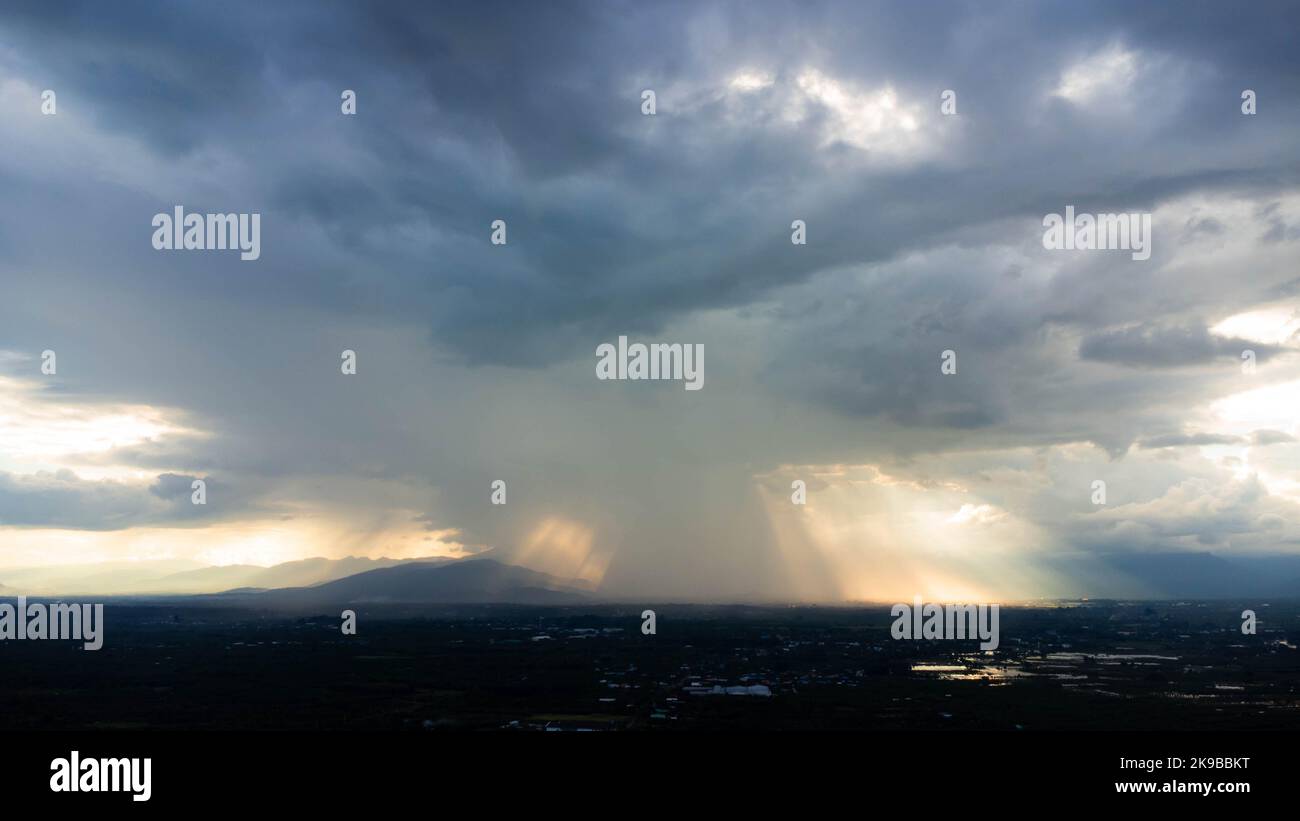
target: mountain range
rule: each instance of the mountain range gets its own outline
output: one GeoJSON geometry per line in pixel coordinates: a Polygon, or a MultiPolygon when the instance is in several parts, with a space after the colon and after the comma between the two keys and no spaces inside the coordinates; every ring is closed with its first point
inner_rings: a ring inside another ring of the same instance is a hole
{"type": "Polygon", "coordinates": [[[467,558],[448,562],[413,562],[371,570],[315,586],[235,593],[247,604],[278,609],[317,608],[366,604],[477,604],[481,603],[546,604],[578,603],[589,598],[586,591],[554,576],[487,558],[467,558]]]}
{"type": "Polygon", "coordinates": [[[1046,567],[1055,573],[1069,596],[1089,596],[1099,598],[1162,599],[1198,599],[1252,597],[1300,597],[1300,555],[1255,556],[1224,556],[1209,552],[1129,552],[1071,557],[1048,562],[1046,567]]]}
{"type": "MultiPolygon", "coordinates": [[[[584,582],[567,580],[479,555],[467,558],[432,557],[405,559],[347,557],[339,559],[311,558],[265,567],[246,565],[210,566],[175,560],[108,563],[68,567],[0,569],[0,597],[132,596],[151,597],[193,596],[237,598],[243,604],[272,607],[303,607],[353,603],[399,603],[440,604],[495,603],[538,604],[590,601],[594,590],[584,582]]],[[[1088,554],[1046,559],[1038,566],[1054,579],[1048,598],[1196,599],[1300,596],[1300,556],[1223,556],[1207,552],[1088,554]]]]}
{"type": "Polygon", "coordinates": [[[340,559],[312,558],[287,562],[267,567],[248,565],[205,566],[198,563],[172,560],[105,563],[72,567],[51,567],[0,569],[0,585],[29,596],[118,595],[188,595],[214,593],[237,588],[275,588],[306,587],[332,581],[376,569],[414,562],[430,565],[454,560],[441,557],[405,559],[345,557],[340,559]]]}

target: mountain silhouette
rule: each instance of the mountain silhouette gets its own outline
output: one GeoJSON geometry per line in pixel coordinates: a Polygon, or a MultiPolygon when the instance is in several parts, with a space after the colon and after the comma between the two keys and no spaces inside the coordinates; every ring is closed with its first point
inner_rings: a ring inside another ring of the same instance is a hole
{"type": "Polygon", "coordinates": [[[250,565],[207,566],[174,560],[106,563],[76,567],[20,568],[0,571],[0,582],[8,588],[27,595],[61,596],[66,595],[103,595],[161,596],[207,594],[240,589],[265,589],[309,586],[332,581],[363,572],[410,562],[434,563],[454,560],[429,556],[415,559],[361,558],[349,556],[341,559],[313,558],[286,562],[269,567],[250,565]]]}
{"type": "Polygon", "coordinates": [[[1063,587],[1059,595],[1146,599],[1204,599],[1250,597],[1296,596],[1300,591],[1300,556],[1224,556],[1207,552],[1146,553],[1132,552],[1069,558],[1049,563],[1048,567],[1056,571],[1063,587]]]}
{"type": "Polygon", "coordinates": [[[140,592],[175,594],[227,591],[236,588],[254,588],[267,589],[312,586],[333,581],[364,572],[414,561],[431,564],[454,560],[434,557],[411,560],[380,558],[376,559],[349,557],[335,560],[317,557],[283,563],[268,567],[241,565],[215,566],[169,575],[140,588],[140,592]]]}
{"type": "Polygon", "coordinates": [[[472,558],[443,562],[413,562],[367,571],[315,586],[262,591],[252,595],[254,604],[273,607],[318,607],[353,604],[462,604],[485,603],[530,604],[559,604],[584,601],[587,597],[585,591],[555,576],[485,558],[472,558]]]}

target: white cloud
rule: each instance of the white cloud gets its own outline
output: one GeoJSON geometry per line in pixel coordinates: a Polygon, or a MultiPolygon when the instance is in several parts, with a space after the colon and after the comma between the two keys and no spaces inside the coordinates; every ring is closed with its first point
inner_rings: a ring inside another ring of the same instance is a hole
{"type": "Polygon", "coordinates": [[[864,150],[881,151],[892,154],[907,154],[918,150],[926,144],[920,129],[921,110],[917,103],[903,101],[891,85],[865,89],[812,68],[803,71],[797,76],[796,85],[801,94],[792,97],[785,111],[786,119],[796,123],[803,122],[810,114],[811,105],[822,106],[830,115],[823,132],[823,144],[843,142],[864,150]]]}
{"type": "Polygon", "coordinates": [[[34,380],[0,376],[0,438],[5,444],[0,454],[0,469],[19,472],[73,468],[84,478],[151,479],[159,471],[143,472],[132,466],[112,464],[111,459],[104,459],[111,451],[157,441],[167,437],[195,436],[200,434],[180,422],[175,412],[143,405],[59,401],[56,394],[43,390],[45,386],[34,380]]]}
{"type": "Polygon", "coordinates": [[[1129,89],[1137,78],[1139,71],[1138,54],[1119,45],[1112,45],[1069,66],[1062,72],[1059,81],[1052,94],[1075,104],[1089,106],[1103,100],[1121,98],[1129,89]]]}

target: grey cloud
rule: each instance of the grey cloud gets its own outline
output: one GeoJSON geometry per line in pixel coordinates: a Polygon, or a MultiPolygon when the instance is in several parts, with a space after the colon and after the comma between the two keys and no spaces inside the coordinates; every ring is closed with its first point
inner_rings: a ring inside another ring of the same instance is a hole
{"type": "MultiPolygon", "coordinates": [[[[1114,155],[1141,154],[1146,167],[1090,160],[1082,145],[1100,136],[1061,126],[1073,116],[1061,111],[1009,141],[1002,120],[1021,119],[1065,61],[1116,40],[1218,64],[1220,72],[1271,76],[1292,69],[1270,42],[1249,53],[1223,44],[1223,30],[1259,31],[1267,7],[1231,14],[1211,8],[1170,36],[1160,12],[1103,5],[1083,19],[1066,5],[1048,5],[1028,15],[991,11],[999,25],[980,27],[986,48],[954,52],[939,64],[906,44],[969,35],[972,9],[958,4],[923,24],[900,8],[855,9],[849,4],[668,5],[657,13],[576,3],[542,8],[462,6],[368,15],[350,5],[289,5],[273,14],[254,5],[215,21],[200,8],[180,7],[146,25],[131,25],[129,11],[110,20],[92,3],[17,6],[11,27],[106,126],[193,159],[200,148],[219,145],[255,168],[280,223],[304,219],[323,227],[346,255],[363,250],[386,274],[361,289],[379,312],[424,316],[433,336],[470,362],[539,366],[568,357],[575,346],[619,328],[654,329],[690,310],[748,304],[773,289],[831,266],[880,260],[931,241],[941,228],[984,224],[1006,215],[1040,216],[1069,197],[1146,202],[1191,187],[1241,186],[1242,176],[1154,147],[1173,133],[1186,141],[1226,139],[1207,112],[1188,107],[1166,113],[1154,134],[1109,133],[1114,155]],[[714,80],[751,63],[773,65],[785,82],[810,59],[799,43],[816,41],[824,70],[868,86],[892,80],[910,94],[932,94],[958,77],[984,116],[971,119],[958,156],[983,156],[982,169],[926,165],[876,174],[824,167],[810,129],[792,133],[729,125],[715,108],[675,115],[671,88],[714,80]],[[437,227],[439,238],[421,246],[366,239],[401,220],[437,227]],[[790,209],[803,200],[817,241],[796,257],[783,240],[790,209]],[[333,110],[340,87],[359,87],[366,117],[344,125],[333,110]],[[506,217],[527,255],[486,246],[486,225],[506,217]],[[663,115],[641,118],[635,94],[644,83],[661,86],[663,115]],[[1045,45],[1004,51],[1003,41],[1045,45]],[[72,19],[97,21],[93,29],[66,25],[72,19]],[[1062,17],[1076,23],[1063,36],[1062,17]],[[1027,177],[1034,187],[1006,184],[1027,177]]],[[[311,292],[337,305],[349,296],[335,284],[312,282],[311,292]]],[[[1217,75],[1201,95],[1226,94],[1217,75]]],[[[1262,156],[1295,165],[1275,148],[1262,156]]]]}
{"type": "Polygon", "coordinates": [[[1119,329],[1097,332],[1083,339],[1078,352],[1083,359],[1142,368],[1176,368],[1200,365],[1216,359],[1239,359],[1244,350],[1254,350],[1257,361],[1263,362],[1283,351],[1281,347],[1240,339],[1215,336],[1201,323],[1190,322],[1180,325],[1142,324],[1119,329]]]}
{"type": "Polygon", "coordinates": [[[86,530],[119,530],[140,526],[172,526],[216,520],[248,509],[242,505],[222,504],[213,484],[209,483],[210,505],[191,504],[189,477],[160,476],[157,483],[145,490],[136,485],[123,482],[85,480],[68,470],[22,475],[0,473],[0,525],[29,527],[52,527],[86,530]],[[185,479],[183,492],[176,485],[185,479]]]}
{"type": "Polygon", "coordinates": [[[1266,446],[1276,444],[1288,444],[1296,441],[1295,437],[1282,431],[1270,430],[1255,430],[1250,437],[1251,443],[1256,446],[1266,446]]]}
{"type": "Polygon", "coordinates": [[[1119,550],[1181,550],[1211,547],[1233,552],[1269,552],[1300,537],[1300,505],[1268,493],[1255,476],[1244,480],[1214,483],[1199,479],[1190,479],[1172,487],[1162,496],[1150,501],[1109,507],[1074,520],[1075,541],[1100,552],[1119,550]]]}
{"type": "Polygon", "coordinates": [[[1144,449],[1155,449],[1192,446],[1239,444],[1245,441],[1240,437],[1228,435],[1205,433],[1193,434],[1169,434],[1142,439],[1138,443],[1138,447],[1144,449]]]}

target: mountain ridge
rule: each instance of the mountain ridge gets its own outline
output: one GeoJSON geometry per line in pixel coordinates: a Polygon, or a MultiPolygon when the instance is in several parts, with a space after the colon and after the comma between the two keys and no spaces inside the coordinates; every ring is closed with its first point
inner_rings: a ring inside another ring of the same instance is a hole
{"type": "Polygon", "coordinates": [[[372,604],[562,604],[590,601],[589,593],[579,587],[552,575],[488,558],[471,558],[435,563],[414,562],[366,571],[312,587],[284,588],[240,595],[249,603],[277,608],[320,607],[334,605],[372,604]]]}
{"type": "Polygon", "coordinates": [[[76,568],[17,568],[0,571],[0,585],[29,596],[58,596],[97,595],[101,596],[198,595],[217,593],[238,588],[268,589],[311,586],[336,580],[370,570],[414,562],[435,563],[457,561],[449,557],[423,557],[400,559],[347,556],[339,559],[315,557],[279,563],[268,567],[256,565],[204,565],[178,560],[131,562],[111,562],[76,568]]]}

